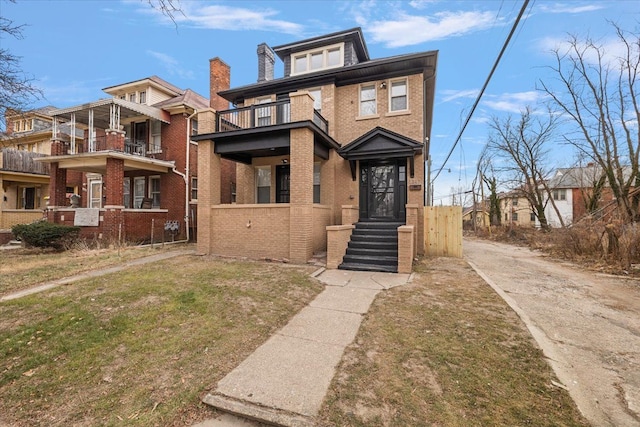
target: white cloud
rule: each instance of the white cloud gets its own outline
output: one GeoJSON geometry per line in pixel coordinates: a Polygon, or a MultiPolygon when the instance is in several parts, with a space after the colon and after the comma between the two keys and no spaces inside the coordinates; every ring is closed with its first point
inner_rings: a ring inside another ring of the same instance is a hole
{"type": "Polygon", "coordinates": [[[449,102],[454,100],[463,98],[466,99],[475,99],[479,93],[479,89],[472,89],[468,90],[443,90],[438,92],[442,97],[442,102],[449,102]]]}
{"type": "MultiPolygon", "coordinates": [[[[268,31],[299,35],[303,30],[303,26],[295,22],[277,19],[278,11],[270,8],[258,9],[252,9],[223,5],[208,5],[202,2],[182,2],[180,5],[182,13],[174,13],[175,24],[204,29],[239,31],[253,30],[268,31]]],[[[147,6],[137,8],[142,13],[153,13],[166,23],[174,25],[172,21],[158,10],[147,6]]]]}
{"type": "Polygon", "coordinates": [[[373,41],[383,43],[390,48],[406,46],[453,37],[460,36],[482,30],[501,23],[503,19],[497,18],[494,12],[466,11],[457,12],[441,12],[428,16],[415,16],[400,12],[397,18],[390,20],[375,20],[367,23],[367,32],[371,34],[373,41]]]}
{"type": "Polygon", "coordinates": [[[167,54],[151,50],[147,50],[146,53],[160,61],[170,75],[176,75],[182,78],[187,79],[194,79],[194,75],[192,71],[184,69],[179,66],[179,61],[167,54]]]}
{"type": "Polygon", "coordinates": [[[527,106],[535,106],[544,95],[538,91],[525,91],[527,92],[506,93],[498,96],[494,95],[485,95],[481,102],[483,106],[497,111],[518,114],[526,109],[527,106]]]}
{"type": "Polygon", "coordinates": [[[591,4],[577,5],[574,3],[553,3],[551,4],[547,3],[543,3],[538,5],[541,12],[560,14],[568,13],[573,14],[589,12],[600,10],[605,8],[604,4],[591,4]]]}

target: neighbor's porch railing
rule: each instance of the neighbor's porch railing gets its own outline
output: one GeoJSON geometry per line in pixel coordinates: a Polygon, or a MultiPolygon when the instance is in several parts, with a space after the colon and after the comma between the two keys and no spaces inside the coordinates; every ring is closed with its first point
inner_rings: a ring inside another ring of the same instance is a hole
{"type": "Polygon", "coordinates": [[[7,148],[0,149],[0,170],[25,173],[30,173],[42,175],[49,175],[50,168],[48,163],[35,162],[34,159],[37,158],[47,157],[47,155],[43,154],[7,148]]]}
{"type": "MultiPolygon", "coordinates": [[[[217,132],[223,132],[256,128],[266,126],[291,123],[291,105],[289,100],[284,100],[269,103],[259,104],[228,110],[224,110],[216,113],[217,119],[217,132]]],[[[323,132],[328,133],[328,121],[315,109],[314,114],[313,121],[323,132]]]]}

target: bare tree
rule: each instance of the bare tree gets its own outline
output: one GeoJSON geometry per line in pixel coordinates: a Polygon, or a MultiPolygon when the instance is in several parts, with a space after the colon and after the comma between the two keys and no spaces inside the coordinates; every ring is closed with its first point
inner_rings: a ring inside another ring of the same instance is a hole
{"type": "Polygon", "coordinates": [[[640,65],[640,35],[627,32],[612,23],[623,53],[615,58],[610,57],[612,49],[598,44],[590,38],[582,40],[570,35],[567,51],[555,50],[556,65],[550,67],[556,74],[561,87],[556,91],[549,83],[541,82],[542,88],[551,98],[553,102],[575,127],[576,133],[565,134],[565,139],[602,168],[617,204],[622,218],[626,222],[638,219],[639,194],[630,195],[630,190],[640,187],[639,163],[640,149],[640,107],[637,100],[640,95],[638,84],[640,65]]]}
{"type": "Polygon", "coordinates": [[[547,185],[546,178],[549,174],[548,161],[549,150],[548,145],[558,124],[558,118],[549,111],[545,119],[532,113],[531,109],[527,108],[516,122],[511,115],[503,119],[494,117],[490,125],[492,132],[489,138],[488,149],[497,159],[496,168],[505,178],[507,185],[514,189],[520,196],[527,199],[542,228],[549,229],[549,223],[545,211],[547,204],[551,203],[560,221],[560,225],[564,228],[564,221],[557,208],[551,196],[551,192],[547,185]]]}
{"type": "Polygon", "coordinates": [[[159,10],[162,14],[166,16],[177,26],[176,17],[179,14],[184,16],[184,13],[180,5],[180,0],[141,0],[146,2],[154,9],[159,10]]]}
{"type": "MultiPolygon", "coordinates": [[[[0,43],[0,129],[5,129],[6,124],[4,122],[5,110],[23,111],[34,101],[42,96],[41,90],[36,86],[34,77],[28,75],[23,72],[20,65],[21,61],[21,57],[14,55],[0,43]]],[[[0,39],[7,37],[11,37],[22,40],[24,25],[18,25],[4,16],[0,16],[0,39]]],[[[14,3],[14,0],[5,0],[14,3]]]]}

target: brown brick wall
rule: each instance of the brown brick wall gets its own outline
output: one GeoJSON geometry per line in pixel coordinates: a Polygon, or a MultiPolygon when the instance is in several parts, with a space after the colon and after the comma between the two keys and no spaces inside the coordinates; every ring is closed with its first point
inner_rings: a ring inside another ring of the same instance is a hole
{"type": "Polygon", "coordinates": [[[327,236],[326,227],[332,225],[333,225],[332,216],[332,209],[328,206],[313,205],[313,253],[318,253],[326,250],[327,240],[327,236]]]}
{"type": "Polygon", "coordinates": [[[232,256],[243,256],[251,258],[289,258],[290,250],[289,241],[290,221],[288,204],[270,206],[256,205],[220,205],[210,209],[211,223],[211,253],[232,256]]]}
{"type": "Polygon", "coordinates": [[[414,240],[414,227],[410,225],[406,225],[398,228],[398,273],[403,273],[405,274],[413,272],[412,271],[414,240]]]}
{"type": "Polygon", "coordinates": [[[327,239],[327,254],[326,267],[329,269],[335,269],[342,263],[349,242],[351,237],[352,231],[356,226],[350,225],[336,225],[326,227],[327,239]]]}
{"type": "Polygon", "coordinates": [[[217,94],[218,92],[230,88],[230,67],[219,58],[217,57],[210,60],[210,107],[218,111],[229,109],[229,102],[217,94]]]}

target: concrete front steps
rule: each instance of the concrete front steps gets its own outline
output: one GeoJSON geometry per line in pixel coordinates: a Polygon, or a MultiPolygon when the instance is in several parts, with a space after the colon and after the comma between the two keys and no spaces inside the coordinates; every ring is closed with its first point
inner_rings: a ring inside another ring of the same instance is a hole
{"type": "Polygon", "coordinates": [[[397,228],[405,224],[400,222],[364,221],[356,223],[342,263],[338,267],[339,269],[365,271],[397,272],[398,260],[398,235],[397,228]]]}

